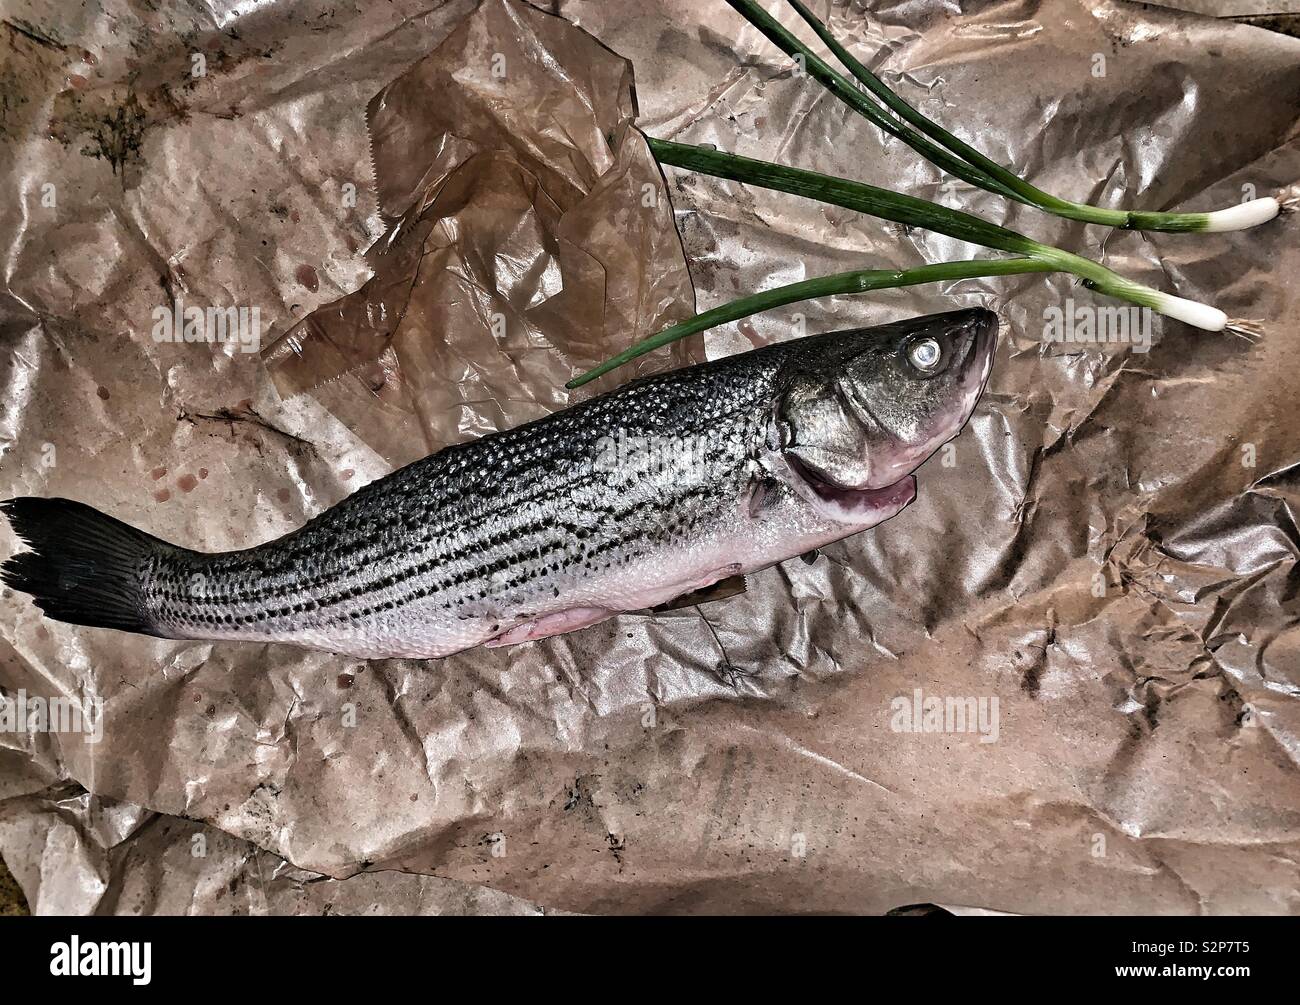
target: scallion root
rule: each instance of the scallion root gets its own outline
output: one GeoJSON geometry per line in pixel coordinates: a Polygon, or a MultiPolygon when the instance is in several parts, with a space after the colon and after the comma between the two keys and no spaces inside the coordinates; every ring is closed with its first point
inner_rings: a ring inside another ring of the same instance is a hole
{"type": "Polygon", "coordinates": [[[1263,321],[1256,319],[1235,319],[1229,319],[1225,327],[1227,333],[1243,339],[1252,345],[1256,344],[1263,339],[1266,329],[1263,321]]]}

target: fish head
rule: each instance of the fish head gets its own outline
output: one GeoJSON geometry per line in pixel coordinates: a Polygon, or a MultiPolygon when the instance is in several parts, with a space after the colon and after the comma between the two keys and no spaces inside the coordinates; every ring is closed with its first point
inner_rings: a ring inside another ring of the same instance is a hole
{"type": "Polygon", "coordinates": [[[802,495],[846,504],[907,504],[915,494],[913,471],[964,427],[981,395],[990,372],[998,330],[997,315],[985,309],[969,309],[854,331],[812,337],[782,376],[782,391],[776,404],[775,443],[802,495]]]}

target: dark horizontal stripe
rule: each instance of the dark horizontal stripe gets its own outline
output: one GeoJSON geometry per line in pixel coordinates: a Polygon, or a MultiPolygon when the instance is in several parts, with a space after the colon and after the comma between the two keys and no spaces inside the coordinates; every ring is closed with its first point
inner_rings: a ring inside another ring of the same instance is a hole
{"type": "Polygon", "coordinates": [[[577,476],[573,470],[591,459],[602,437],[650,438],[656,445],[667,436],[659,422],[677,422],[682,436],[700,436],[696,430],[710,429],[716,438],[704,441],[703,467],[715,467],[717,479],[749,459],[734,448],[753,449],[755,431],[765,419],[765,397],[751,393],[701,409],[707,395],[683,396],[674,410],[630,396],[615,410],[605,398],[605,409],[589,413],[609,423],[599,434],[588,426],[566,446],[577,409],[550,418],[567,420],[544,430],[537,424],[456,446],[365,487],[288,537],[247,552],[221,556],[199,574],[206,576],[203,597],[190,596],[191,568],[155,569],[151,584],[155,607],[164,617],[208,625],[248,625],[318,612],[425,576],[440,564],[457,567],[479,554],[483,560],[391,599],[324,619],[325,626],[393,609],[457,587],[480,585],[495,573],[525,568],[495,588],[507,593],[560,568],[540,560],[560,552],[576,570],[623,544],[632,548],[638,537],[625,534],[624,525],[652,512],[669,512],[705,495],[715,486],[708,480],[684,492],[635,502],[582,500],[582,494],[627,492],[630,487],[596,468],[577,476]],[[595,517],[591,527],[564,519],[553,500],[560,495],[595,517]],[[547,530],[563,530],[563,537],[498,554],[511,542],[526,541],[547,530]],[[458,534],[466,539],[451,551],[427,554],[436,540],[458,534]],[[527,523],[493,529],[504,515],[532,510],[527,523]],[[334,562],[303,578],[311,561],[327,551],[334,562]],[[368,570],[396,563],[400,567],[376,580],[363,579],[368,570]],[[652,426],[629,412],[638,409],[661,412],[652,426]],[[222,608],[264,605],[241,615],[222,608]],[[600,537],[597,549],[586,549],[583,541],[600,537]],[[511,443],[511,435],[528,431],[524,439],[511,443]],[[336,567],[357,560],[355,570],[336,567]],[[427,556],[404,564],[404,556],[427,556]],[[478,454],[487,461],[476,471],[478,454]]]}
{"type": "MultiPolygon", "coordinates": [[[[216,582],[206,583],[204,597],[192,597],[187,590],[186,577],[182,574],[172,581],[173,590],[161,583],[160,596],[175,603],[188,603],[199,609],[259,602],[275,598],[285,589],[280,585],[244,590],[233,589],[218,578],[225,570],[205,574],[216,582]]],[[[438,554],[433,560],[454,564],[473,554],[487,551],[556,523],[558,518],[553,513],[543,512],[527,523],[515,528],[508,526],[485,537],[471,537],[457,550],[438,554]]],[[[677,496],[640,502],[629,506],[617,501],[608,505],[589,503],[587,509],[606,520],[621,521],[650,505],[666,511],[681,503],[677,496]]],[[[376,555],[362,568],[400,558],[404,554],[424,549],[437,534],[435,529],[417,541],[403,542],[386,527],[374,529],[373,539],[395,540],[393,548],[376,555]]],[[[352,589],[352,593],[384,588],[397,578],[405,578],[417,573],[415,569],[427,569],[428,562],[424,561],[415,566],[405,566],[382,582],[365,581],[352,589]]],[[[285,584],[297,592],[307,594],[338,579],[337,571],[330,570],[316,578],[285,584]]],[[[568,486],[548,486],[549,495],[568,488],[570,496],[578,495],[572,488],[592,483],[598,472],[583,478],[572,480],[568,486]]],[[[502,508],[519,510],[542,501],[540,492],[534,496],[506,501],[502,508]]],[[[579,538],[596,533],[596,529],[566,523],[566,529],[579,538]]],[[[327,606],[339,599],[339,592],[314,598],[327,606]]],[[[735,460],[719,449],[713,456],[714,461],[728,460],[734,466],[735,460]]],[[[456,517],[448,522],[462,529],[464,517],[456,517]]],[[[291,579],[294,571],[286,567],[281,575],[291,579]]],[[[252,571],[241,569],[236,574],[253,575],[252,571]]]]}

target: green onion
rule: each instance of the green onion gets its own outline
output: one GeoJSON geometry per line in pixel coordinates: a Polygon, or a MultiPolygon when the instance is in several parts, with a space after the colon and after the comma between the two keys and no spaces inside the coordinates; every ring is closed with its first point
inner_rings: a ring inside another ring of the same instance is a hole
{"type": "Polygon", "coordinates": [[[1167,294],[1128,280],[1094,261],[1039,242],[961,211],[862,183],[704,148],[646,137],[651,150],[658,162],[814,199],[907,225],[926,229],[972,243],[1052,264],[1056,270],[1073,273],[1098,292],[1145,306],[1204,330],[1221,331],[1228,325],[1226,315],[1213,307],[1167,294]]]}
{"type": "Polygon", "coordinates": [[[848,271],[793,283],[732,301],[669,327],[639,342],[566,384],[569,389],[577,388],[646,353],[684,337],[773,308],[801,301],[842,294],[854,294],[942,281],[1027,273],[1059,271],[1052,263],[1027,258],[1007,258],[947,262],[900,270],[871,269],[848,271]]]}
{"type": "Polygon", "coordinates": [[[804,69],[835,95],[884,130],[903,141],[939,167],[976,186],[1069,219],[1127,229],[1190,232],[1211,232],[1244,229],[1274,218],[1280,208],[1277,200],[1268,196],[1212,213],[1178,213],[1114,210],[1066,200],[1044,192],[987,157],[915,109],[847,51],[800,0],[788,1],[852,75],[904,121],[895,119],[821,59],[753,0],[726,1],[779,48],[801,63],[804,69]],[[904,123],[909,123],[925,135],[920,135],[904,123]],[[932,138],[948,150],[936,147],[932,138]]]}
{"type": "Polygon", "coordinates": [[[888,133],[900,139],[936,165],[971,184],[1022,202],[1027,201],[1013,190],[991,178],[981,169],[967,163],[889,115],[855,86],[809,50],[756,3],[727,1],[770,39],[799,62],[802,68],[848,105],[888,133]]]}

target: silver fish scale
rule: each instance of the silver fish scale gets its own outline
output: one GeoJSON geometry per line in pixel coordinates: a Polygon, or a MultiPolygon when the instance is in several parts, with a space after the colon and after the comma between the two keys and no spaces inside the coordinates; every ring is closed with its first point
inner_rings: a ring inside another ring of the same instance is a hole
{"type": "Polygon", "coordinates": [[[577,583],[707,533],[711,525],[734,518],[738,501],[751,482],[771,424],[775,375],[796,348],[776,346],[707,366],[651,377],[530,424],[450,447],[374,482],[283,538],[246,551],[207,555],[173,548],[149,560],[143,579],[145,602],[161,632],[174,637],[336,640],[374,632],[415,606],[454,621],[475,623],[485,635],[563,606],[577,583]]]}

